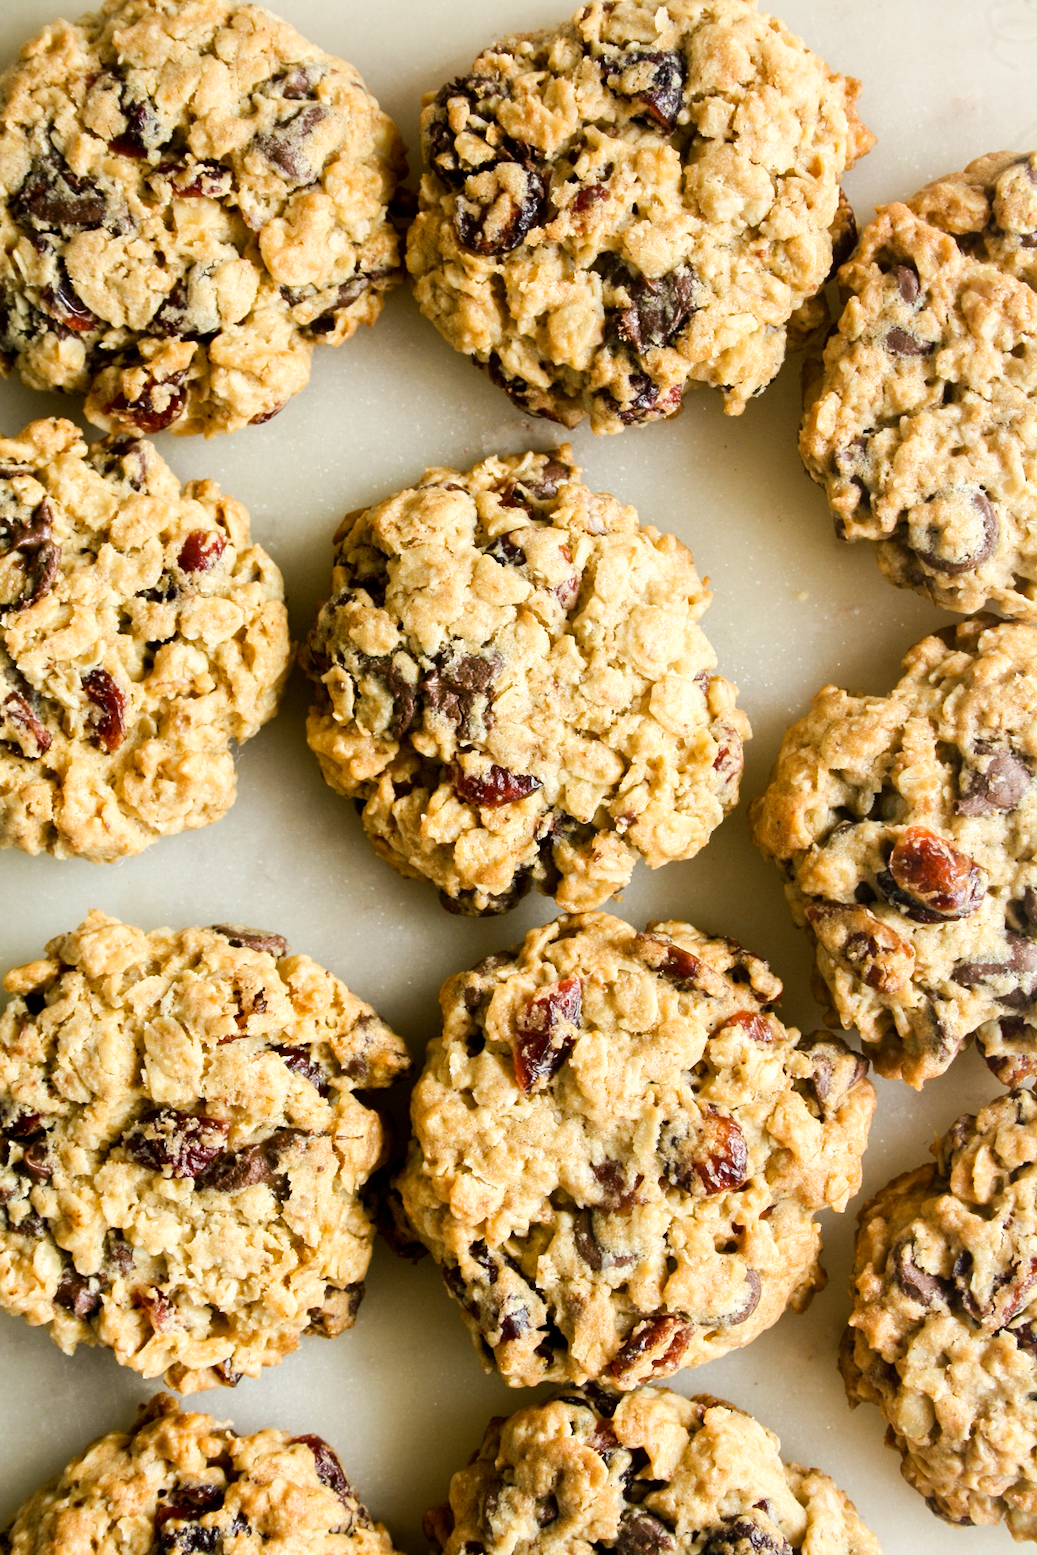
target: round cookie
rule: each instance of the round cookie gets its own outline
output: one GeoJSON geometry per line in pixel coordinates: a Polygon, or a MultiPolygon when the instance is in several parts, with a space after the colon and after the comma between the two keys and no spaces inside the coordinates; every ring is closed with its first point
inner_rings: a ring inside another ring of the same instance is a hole
{"type": "Polygon", "coordinates": [[[918,1085],[943,1072],[973,1036],[997,1078],[1011,1085],[1037,1071],[1037,783],[1037,627],[981,617],[922,640],[905,656],[903,676],[888,696],[855,696],[831,685],[819,691],[808,714],[787,732],[768,790],[749,807],[755,841],[786,873],[785,891],[796,921],[816,936],[819,997],[827,996],[841,1025],[858,1029],[880,1073],[918,1085]]]}
{"type": "Polygon", "coordinates": [[[96,1441],[58,1476],[24,1503],[0,1538],[5,1555],[72,1555],[72,1551],[125,1551],[129,1555],[178,1555],[191,1551],[247,1555],[276,1550],[277,1555],[394,1555],[388,1529],[373,1521],[353,1491],[336,1454],[321,1437],[266,1429],[244,1437],[205,1414],[181,1413],[171,1396],[159,1394],[141,1409],[131,1433],[112,1432],[96,1441]]]}
{"type": "Polygon", "coordinates": [[[87,395],[86,415],[108,431],[214,433],[268,420],[308,381],[314,342],[341,343],[362,323],[373,323],[400,271],[398,244],[385,210],[406,163],[399,135],[350,65],[315,47],[268,11],[234,0],[110,0],[74,25],[58,20],[29,42],[0,84],[0,367],[17,368],[29,386],[87,395]]]}
{"type": "Polygon", "coordinates": [[[1037,1540],[1037,1127],[1037,1100],[1029,1089],[1001,1096],[974,1116],[962,1116],[933,1148],[936,1161],[892,1180],[862,1211],[851,1291],[854,1305],[839,1357],[850,1403],[876,1403],[887,1421],[887,1442],[903,1454],[902,1473],[939,1516],[961,1525],[1005,1522],[1013,1538],[1037,1540]]]}
{"type": "Polygon", "coordinates": [[[51,941],[45,958],[10,971],[3,982],[11,997],[0,1023],[0,1306],[34,1324],[49,1324],[52,1338],[68,1354],[81,1343],[107,1345],[119,1361],[150,1378],[161,1374],[183,1393],[253,1375],[295,1350],[304,1330],[333,1337],[354,1324],[374,1233],[358,1193],[384,1154],[383,1125],[352,1093],[389,1085],[410,1066],[404,1044],[344,984],[304,955],[290,955],[282,936],[232,925],[145,933],[94,910],[78,930],[51,941]]]}
{"type": "Polygon", "coordinates": [[[553,453],[487,459],[471,470],[429,469],[420,485],[346,518],[337,534],[332,589],[303,652],[303,663],[319,689],[306,734],[330,786],[356,800],[376,850],[402,874],[430,878],[450,910],[484,914],[506,911],[534,882],[568,910],[594,909],[627,884],[641,856],[653,867],[696,854],[737,799],[748,721],[735,706],[736,687],[712,672],[717,656],[696,623],[711,599],[681,541],[640,524],[635,509],[585,487],[567,445],[553,453]]]}
{"type": "Polygon", "coordinates": [[[677,413],[689,382],[720,388],[727,412],[735,414],[776,375],[786,352],[786,329],[794,313],[820,290],[833,265],[833,241],[848,237],[853,217],[838,185],[842,173],[874,143],[854,111],[858,82],[836,75],[777,19],[757,13],[755,0],[627,0],[619,6],[594,0],[559,28],[507,38],[480,54],[469,72],[426,99],[421,124],[425,165],[418,215],[408,236],[407,261],[420,307],[454,348],[472,357],[522,408],[574,427],[586,414],[598,434],[677,413]]]}
{"type": "Polygon", "coordinates": [[[840,538],[875,540],[880,568],[893,583],[920,591],[945,608],[970,613],[989,605],[1008,617],[1037,621],[1037,153],[999,152],[976,160],[962,173],[931,184],[909,201],[886,206],[866,229],[853,259],[838,277],[848,300],[839,325],[827,346],[801,432],[800,449],[810,475],[825,487],[840,538]]]}
{"type": "Polygon", "coordinates": [[[51,419],[34,422],[16,438],[0,439],[0,845],[103,861],[138,853],[157,838],[217,821],[233,803],[237,787],[231,744],[246,741],[273,715],[292,659],[281,574],[265,551],[250,542],[249,514],[210,479],[182,485],[149,442],[118,435],[87,446],[71,422],[51,419]]]}
{"type": "Polygon", "coordinates": [[[835,1555],[880,1555],[878,1542],[861,1521],[853,1505],[825,1473],[782,1461],[777,1437],[736,1406],[707,1395],[687,1398],[664,1388],[644,1388],[620,1398],[593,1384],[585,1390],[568,1389],[553,1398],[492,1422],[476,1455],[451,1481],[449,1502],[426,1515],[426,1529],[434,1555],[461,1555],[476,1542],[490,1555],[506,1555],[517,1547],[531,1555],[572,1555],[591,1549],[673,1555],[678,1549],[700,1555],[790,1555],[799,1550],[835,1555]]]}
{"type": "Polygon", "coordinates": [[[442,991],[443,1034],[432,1042],[411,1105],[413,1139],[397,1187],[404,1216],[437,1260],[488,1368],[495,1363],[510,1386],[597,1378],[625,1390],[748,1343],[792,1305],[801,1311],[823,1278],[815,1213],[828,1206],[841,1209],[860,1184],[860,1164],[875,1100],[864,1061],[833,1035],[802,1038],[770,1012],[782,989],[769,967],[730,940],[711,939],[683,923],[652,924],[644,933],[605,913],[558,919],[529,933],[522,945],[446,982],[442,991]]]}

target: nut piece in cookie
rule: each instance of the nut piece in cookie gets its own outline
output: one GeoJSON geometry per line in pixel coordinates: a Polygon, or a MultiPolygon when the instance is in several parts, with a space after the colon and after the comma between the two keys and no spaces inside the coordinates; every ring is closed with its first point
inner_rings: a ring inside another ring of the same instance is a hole
{"type": "Polygon", "coordinates": [[[76,931],[51,941],[45,957],[8,973],[3,985],[11,996],[0,1024],[0,1306],[34,1324],[50,1324],[52,1338],[68,1354],[81,1343],[109,1346],[119,1362],[188,1393],[257,1373],[295,1350],[304,1331],[333,1337],[354,1324],[374,1233],[359,1193],[386,1150],[381,1121],[352,1092],[387,1086],[410,1068],[404,1044],[346,985],[304,955],[290,955],[282,936],[235,926],[146,933],[94,911],[76,931]]]}
{"type": "Polygon", "coordinates": [[[265,9],[235,0],[211,0],[185,8],[180,0],[109,0],[74,25],[59,19],[28,44],[0,81],[0,371],[16,368],[29,386],[86,395],[88,419],[112,433],[220,433],[271,419],[308,380],[314,343],[338,344],[380,314],[386,290],[401,277],[398,243],[386,210],[406,163],[399,135],[349,64],[322,51],[265,9]]]}
{"type": "Polygon", "coordinates": [[[973,1037],[996,1077],[1011,1086],[1037,1072],[1037,864],[1031,839],[1037,822],[1037,627],[981,617],[922,640],[904,659],[904,675],[888,696],[853,696],[832,685],[820,690],[808,714],[787,732],[768,789],[750,807],[750,821],[758,847],[782,867],[792,915],[815,935],[819,981],[841,1025],[858,1029],[880,1073],[919,1085],[944,1071],[973,1037]]]}
{"type": "Polygon", "coordinates": [[[452,1477],[448,1502],[426,1514],[425,1529],[434,1555],[464,1555],[476,1544],[489,1555],[504,1555],[518,1544],[531,1555],[609,1548],[623,1555],[672,1555],[683,1549],[702,1555],[788,1555],[801,1550],[824,1551],[826,1555],[880,1555],[878,1541],[861,1522],[854,1506],[826,1474],[781,1460],[779,1439],[749,1415],[725,1401],[706,1395],[688,1398],[663,1388],[641,1388],[623,1397],[593,1383],[584,1389],[567,1388],[548,1400],[491,1423],[473,1460],[452,1477]]]}
{"type": "Polygon", "coordinates": [[[149,442],[121,435],[87,444],[68,421],[50,419],[34,422],[16,438],[0,439],[0,845],[104,861],[138,853],[158,838],[218,820],[236,796],[233,746],[247,740],[274,715],[292,657],[281,575],[266,551],[251,542],[248,512],[209,479],[182,485],[149,442]]]}
{"type": "Polygon", "coordinates": [[[834,1035],[803,1037],[772,1014],[782,986],[766,964],[730,940],[710,939],[682,922],[652,924],[643,932],[601,913],[559,919],[528,934],[523,944],[447,981],[442,991],[443,1033],[432,1042],[410,1106],[414,1136],[397,1187],[405,1216],[438,1263],[482,1355],[512,1386],[595,1379],[624,1391],[743,1346],[823,1284],[815,1213],[826,1207],[841,1209],[859,1186],[861,1161],[875,1100],[865,1061],[834,1035]]]}
{"type": "Polygon", "coordinates": [[[839,1358],[850,1403],[877,1404],[888,1425],[886,1440],[903,1454],[902,1473],[938,1515],[958,1525],[1005,1523],[1015,1539],[1037,1540],[1037,1413],[1033,1402],[1037,1387],[1037,1097],[1022,1088],[1001,1097],[974,1116],[962,1116],[933,1148],[935,1163],[897,1177],[862,1209],[851,1291],[854,1305],[839,1358]]]}
{"type": "Polygon", "coordinates": [[[776,375],[785,355],[788,327],[801,332],[817,322],[811,305],[852,222],[838,180],[874,142],[855,114],[858,83],[834,73],[778,20],[757,12],[755,0],[716,0],[708,6],[629,0],[621,5],[588,4],[559,28],[504,39],[483,52],[468,72],[425,98],[421,126],[425,164],[417,216],[408,236],[407,261],[419,305],[453,347],[471,357],[523,409],[573,427],[586,416],[599,434],[676,414],[688,384],[704,383],[720,390],[728,413],[735,414],[776,375]]]}
{"type": "Polygon", "coordinates": [[[945,608],[970,613],[988,606],[1008,617],[1037,622],[1037,153],[999,152],[977,159],[964,172],[933,183],[905,203],[892,203],[866,228],[853,259],[839,271],[846,309],[824,352],[824,370],[812,389],[799,447],[808,471],[826,490],[840,538],[875,540],[879,565],[893,583],[920,591],[945,608]]]}
{"type": "Polygon", "coordinates": [[[585,487],[568,444],[552,453],[487,459],[469,471],[430,469],[420,485],[346,518],[337,534],[331,590],[303,651],[303,663],[318,689],[306,732],[328,784],[362,806],[363,823],[378,852],[402,874],[431,879],[450,911],[483,914],[505,912],[534,883],[569,911],[598,907],[627,884],[640,857],[653,866],[694,856],[736,801],[749,722],[735,705],[736,687],[713,672],[717,657],[697,623],[711,598],[682,542],[639,523],[635,509],[585,487]]]}
{"type": "Polygon", "coordinates": [[[353,1491],[336,1454],[319,1435],[297,1436],[270,1428],[245,1437],[205,1414],[182,1413],[170,1395],[159,1394],[141,1409],[131,1433],[113,1432],[99,1439],[19,1508],[0,1540],[9,1555],[67,1555],[73,1550],[147,1549],[157,1555],[271,1549],[293,1555],[394,1555],[389,1530],[373,1521],[353,1491]],[[133,1546],[126,1545],[127,1529],[132,1528],[133,1546]]]}

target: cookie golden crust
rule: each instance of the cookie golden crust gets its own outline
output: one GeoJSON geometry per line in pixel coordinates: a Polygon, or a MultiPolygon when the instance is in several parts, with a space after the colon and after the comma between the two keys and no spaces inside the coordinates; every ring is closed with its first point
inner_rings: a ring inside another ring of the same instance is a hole
{"type": "Polygon", "coordinates": [[[0,845],[103,861],[138,853],[157,838],[217,821],[230,807],[237,791],[232,746],[251,738],[274,714],[292,660],[281,574],[263,548],[251,544],[248,512],[210,480],[181,484],[150,443],[123,436],[87,444],[77,428],[65,420],[33,422],[18,438],[0,439],[0,845]]]}
{"type": "Polygon", "coordinates": [[[640,524],[635,509],[584,486],[568,445],[553,453],[488,459],[471,470],[430,469],[420,485],[345,520],[337,537],[332,587],[302,656],[319,692],[306,733],[329,785],[363,804],[363,823],[378,852],[403,874],[430,879],[451,911],[505,912],[534,882],[567,910],[596,908],[627,884],[640,857],[653,867],[696,854],[737,799],[748,721],[735,706],[736,687],[712,672],[717,657],[697,623],[711,599],[681,541],[640,524]]]}
{"type": "Polygon", "coordinates": [[[404,1043],[334,976],[303,955],[290,955],[282,936],[234,925],[146,933],[94,911],[77,930],[52,941],[44,958],[9,972],[3,985],[12,997],[0,1021],[0,1305],[34,1324],[50,1324],[53,1340],[68,1354],[81,1343],[109,1346],[119,1362],[188,1393],[259,1372],[295,1350],[305,1330],[330,1337],[353,1325],[374,1233],[358,1192],[383,1155],[383,1126],[351,1093],[390,1084],[410,1067],[404,1043]]]}
{"type": "Polygon", "coordinates": [[[314,342],[339,343],[379,316],[385,291],[400,277],[398,245],[386,208],[406,164],[399,135],[351,66],[307,42],[289,26],[259,6],[216,0],[111,0],[75,25],[58,20],[29,42],[0,83],[0,362],[35,387],[86,395],[88,419],[109,431],[217,434],[269,419],[307,383],[314,342]]]}
{"type": "Polygon", "coordinates": [[[781,1461],[779,1440],[752,1417],[726,1402],[707,1395],[687,1398],[664,1388],[642,1388],[621,1398],[593,1385],[583,1390],[569,1388],[555,1398],[492,1422],[473,1462],[453,1476],[448,1503],[426,1515],[426,1528],[435,1555],[462,1555],[472,1540],[492,1555],[570,1555],[589,1548],[616,1550],[617,1555],[673,1555],[678,1549],[702,1555],[787,1555],[806,1549],[821,1555],[880,1555],[879,1545],[845,1495],[820,1471],[781,1461]]]}
{"type": "Polygon", "coordinates": [[[853,1310],[840,1355],[850,1403],[876,1403],[888,1423],[887,1441],[903,1454],[902,1473],[939,1515],[959,1525],[1005,1522],[1014,1538],[1037,1540],[1035,1457],[1037,1433],[1037,1100],[1029,1090],[1016,1090],[971,1116],[962,1116],[934,1147],[935,1163],[897,1177],[862,1210],[852,1285],[853,1310]]]}
{"type": "Polygon", "coordinates": [[[627,0],[615,5],[594,0],[558,29],[504,39],[481,54],[468,73],[425,99],[421,134],[427,170],[421,182],[419,213],[408,235],[407,261],[420,307],[454,348],[472,357],[522,408],[574,427],[587,414],[596,433],[676,414],[686,385],[699,382],[719,388],[732,415],[772,379],[784,359],[789,319],[822,286],[833,264],[833,240],[846,230],[848,202],[840,199],[839,178],[874,142],[853,107],[859,84],[834,73],[777,19],[756,12],[755,0],[627,0]]]}
{"type": "Polygon", "coordinates": [[[943,1072],[973,1037],[996,1076],[1011,1085],[1037,1071],[1037,873],[1033,840],[1037,809],[1037,628],[984,617],[918,643],[904,659],[904,674],[889,696],[853,696],[831,685],[819,692],[808,715],[787,732],[768,790],[749,807],[756,844],[782,867],[794,919],[815,935],[818,973],[841,1025],[858,1028],[879,1072],[918,1085],[943,1072]]]}
{"type": "Polygon", "coordinates": [[[181,1413],[172,1397],[159,1394],[142,1409],[132,1433],[112,1432],[96,1441],[55,1480],[24,1503],[0,1539],[4,1555],[72,1555],[119,1550],[127,1555],[175,1555],[182,1551],[233,1551],[233,1555],[394,1555],[390,1535],[383,1525],[374,1523],[352,1489],[335,1453],[319,1435],[292,1436],[271,1428],[244,1437],[207,1415],[181,1413]]]}
{"type": "Polygon", "coordinates": [[[436,1259],[483,1356],[512,1386],[596,1378],[625,1390],[740,1347],[775,1322],[789,1304],[801,1310],[820,1283],[818,1210],[843,1207],[860,1183],[860,1164],[875,1100],[864,1061],[835,1036],[802,1037],[770,1013],[782,987],[767,965],[728,940],[709,939],[684,923],[653,924],[643,933],[606,913],[563,918],[529,933],[522,945],[446,982],[442,992],[443,1034],[431,1043],[411,1105],[413,1141],[397,1186],[405,1216],[436,1259]]]}
{"type": "Polygon", "coordinates": [[[825,488],[841,538],[875,540],[879,564],[889,580],[927,595],[944,608],[972,613],[988,605],[1007,617],[1037,622],[1037,153],[999,152],[976,160],[962,173],[937,181],[903,204],[891,204],[865,230],[855,256],[840,272],[840,284],[850,300],[824,354],[824,367],[801,431],[800,449],[809,474],[825,488]]]}

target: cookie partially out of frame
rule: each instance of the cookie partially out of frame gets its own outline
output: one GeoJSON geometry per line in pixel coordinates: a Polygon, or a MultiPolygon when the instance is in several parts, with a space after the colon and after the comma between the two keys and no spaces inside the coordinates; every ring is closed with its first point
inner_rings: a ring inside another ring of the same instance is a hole
{"type": "Polygon", "coordinates": [[[1037,1098],[1027,1089],[1003,1095],[974,1116],[962,1116],[934,1147],[935,1162],[894,1179],[862,1210],[851,1291],[854,1304],[840,1357],[850,1403],[876,1403],[888,1423],[887,1441],[903,1454],[902,1472],[937,1514],[958,1525],[1004,1522],[1015,1539],[1037,1539],[1037,1098]]]}
{"type": "Polygon", "coordinates": [[[112,1432],[94,1442],[53,1481],[26,1500],[0,1538],[4,1555],[71,1555],[83,1551],[125,1551],[129,1555],[185,1555],[192,1551],[244,1555],[276,1550],[279,1555],[394,1555],[387,1528],[373,1521],[352,1489],[336,1454],[319,1435],[298,1436],[270,1428],[243,1437],[205,1414],[181,1413],[171,1396],[159,1394],[142,1408],[131,1433],[112,1432]]]}
{"type": "Polygon", "coordinates": [[[675,1555],[678,1549],[700,1555],[792,1555],[800,1550],[826,1555],[880,1555],[879,1545],[848,1499],[825,1473],[781,1460],[779,1440],[746,1412],[709,1395],[687,1398],[665,1388],[643,1388],[621,1398],[593,1384],[584,1390],[566,1389],[549,1400],[492,1422],[474,1459],[452,1477],[448,1502],[425,1516],[433,1555],[462,1555],[477,1542],[490,1555],[506,1555],[518,1547],[532,1555],[574,1555],[589,1548],[615,1551],[617,1555],[675,1555]]]}
{"type": "Polygon", "coordinates": [[[1007,617],[1037,621],[1037,153],[1000,152],[979,158],[962,173],[938,180],[907,201],[886,206],[866,229],[853,260],[840,271],[840,284],[849,297],[838,328],[825,350],[824,365],[802,428],[800,448],[809,473],[824,486],[842,539],[876,541],[879,565],[891,582],[920,591],[945,608],[971,613],[988,605],[1007,617]]]}
{"type": "Polygon", "coordinates": [[[216,433],[267,420],[306,384],[315,342],[339,343],[380,314],[385,290],[399,278],[398,244],[386,210],[405,161],[398,133],[349,64],[322,51],[263,8],[231,0],[109,0],[74,25],[58,20],[29,42],[0,82],[0,365],[34,387],[87,395],[87,417],[109,431],[216,433]]]}
{"type": "Polygon", "coordinates": [[[0,845],[104,861],[138,853],[157,838],[217,821],[236,798],[233,745],[249,739],[274,713],[292,659],[281,574],[264,549],[251,543],[248,512],[210,480],[181,483],[149,442],[118,436],[87,445],[71,422],[51,419],[33,423],[16,438],[0,439],[0,845]]]}
{"type": "Polygon", "coordinates": [[[697,623],[711,599],[681,541],[640,524],[635,509],[584,485],[568,445],[552,453],[487,459],[471,470],[431,469],[419,484],[345,520],[337,535],[332,587],[302,656],[319,692],[306,731],[329,785],[362,805],[363,823],[378,852],[402,874],[428,878],[451,910],[476,913],[505,912],[534,882],[567,909],[596,908],[627,884],[640,857],[653,867],[696,854],[737,799],[748,721],[735,705],[736,687],[712,672],[717,656],[697,623]]]}
{"type": "Polygon", "coordinates": [[[755,840],[782,868],[793,917],[815,935],[819,982],[842,1026],[857,1027],[880,1073],[918,1085],[943,1071],[973,1036],[994,1073],[1010,1085],[1037,1071],[1037,860],[1032,839],[1037,821],[1037,627],[983,617],[919,642],[904,659],[904,674],[888,696],[852,696],[833,685],[820,690],[809,713],[787,732],[768,790],[749,809],[755,840]]]}
{"type": "Polygon", "coordinates": [[[443,1033],[432,1042],[411,1102],[413,1141],[397,1187],[408,1223],[435,1257],[483,1357],[513,1386],[597,1378],[623,1390],[713,1358],[751,1341],[792,1305],[801,1311],[823,1279],[817,1211],[842,1207],[859,1186],[861,1161],[875,1100],[865,1061],[834,1036],[802,1037],[771,1013],[782,986],[765,963],[729,940],[711,939],[683,923],[652,924],[644,933],[605,913],[557,919],[529,933],[523,944],[447,981],[442,991],[443,1033]]]}
{"type": "Polygon", "coordinates": [[[686,386],[701,382],[721,390],[727,412],[735,414],[774,377],[784,359],[789,319],[822,286],[833,264],[833,240],[852,243],[852,214],[838,184],[843,172],[874,143],[855,115],[857,83],[834,73],[778,20],[756,11],[755,0],[627,0],[615,5],[595,0],[558,28],[503,39],[483,52],[468,72],[425,99],[421,136],[427,168],[406,255],[418,302],[449,343],[481,365],[520,407],[573,427],[588,414],[594,432],[607,432],[677,413],[686,386]]]}
{"type": "Polygon", "coordinates": [[[48,1324],[54,1341],[69,1354],[81,1343],[110,1347],[120,1363],[188,1392],[253,1375],[295,1350],[304,1331],[333,1337],[354,1324],[374,1233],[358,1194],[383,1153],[383,1125],[352,1093],[388,1085],[410,1067],[405,1047],[366,1004],[306,955],[291,955],[282,936],[232,925],[147,933],[94,911],[77,930],[51,941],[45,957],[8,973],[3,985],[11,996],[0,1026],[0,1305],[34,1324],[48,1324]]]}

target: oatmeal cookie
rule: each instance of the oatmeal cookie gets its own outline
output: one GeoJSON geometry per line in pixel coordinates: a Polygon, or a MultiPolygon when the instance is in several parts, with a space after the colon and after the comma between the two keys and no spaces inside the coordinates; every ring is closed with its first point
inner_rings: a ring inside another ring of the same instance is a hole
{"type": "Polygon", "coordinates": [[[58,20],[29,42],[0,82],[0,363],[34,387],[87,395],[87,417],[107,431],[217,433],[268,420],[307,383],[314,342],[341,343],[362,323],[373,323],[401,270],[397,242],[385,210],[405,164],[399,135],[350,65],[315,47],[267,10],[235,0],[110,0],[74,25],[58,20]]]}
{"type": "Polygon", "coordinates": [[[454,348],[472,357],[522,408],[574,427],[587,414],[596,433],[676,414],[687,383],[700,382],[721,389],[727,412],[737,415],[783,363],[789,319],[822,286],[833,265],[833,240],[852,246],[852,213],[838,186],[841,174],[874,143],[855,115],[856,82],[835,74],[778,20],[757,13],[755,0],[624,0],[618,5],[594,0],[558,29],[504,39],[480,55],[469,72],[426,99],[421,122],[425,162],[419,213],[408,238],[407,261],[420,307],[454,348]]]}
{"type": "Polygon", "coordinates": [[[890,204],[866,229],[854,259],[840,271],[840,283],[850,298],[829,346],[801,432],[800,448],[809,473],[825,488],[840,538],[875,540],[880,568],[893,583],[920,591],[945,608],[971,613],[988,605],[1008,617],[1037,622],[1037,155],[1002,152],[979,158],[961,174],[939,180],[905,203],[890,204]]]}
{"type": "Polygon", "coordinates": [[[903,1455],[902,1472],[937,1514],[958,1525],[1005,1522],[1015,1539],[1037,1538],[1037,1097],[1025,1089],[1001,1097],[974,1116],[962,1116],[934,1147],[935,1163],[895,1178],[862,1210],[852,1285],[853,1310],[839,1356],[850,1403],[875,1402],[888,1422],[887,1441],[903,1455]]]}
{"type": "Polygon", "coordinates": [[[583,1390],[567,1389],[551,1399],[490,1423],[478,1453],[451,1481],[449,1502],[425,1516],[433,1555],[461,1555],[476,1542],[490,1555],[507,1555],[517,1547],[530,1555],[565,1555],[589,1549],[614,1551],[616,1555],[673,1555],[679,1548],[691,1555],[790,1555],[801,1550],[820,1555],[880,1555],[879,1545],[850,1502],[825,1473],[781,1460],[779,1440],[746,1412],[710,1395],[687,1398],[665,1388],[643,1388],[620,1398],[593,1384],[583,1390]]]}
{"type": "Polygon", "coordinates": [[[249,739],[273,715],[292,659],[281,575],[266,551],[250,542],[249,514],[210,479],[182,485],[149,442],[118,435],[87,445],[71,422],[53,419],[34,422],[15,439],[0,439],[0,845],[104,861],[138,853],[157,838],[217,821],[230,807],[237,793],[232,744],[249,739]]]}
{"type": "Polygon", "coordinates": [[[352,1489],[335,1452],[317,1435],[292,1436],[271,1428],[244,1437],[207,1415],[181,1413],[171,1396],[159,1394],[142,1408],[131,1433],[112,1432],[96,1441],[55,1480],[25,1502],[0,1538],[0,1546],[11,1555],[77,1555],[86,1551],[173,1555],[191,1551],[251,1555],[274,1550],[279,1555],[393,1555],[392,1539],[383,1525],[374,1523],[352,1489]]]}
{"type": "Polygon", "coordinates": [[[523,945],[449,980],[442,989],[443,1034],[432,1042],[412,1102],[413,1141],[397,1187],[404,1215],[438,1262],[486,1363],[495,1363],[509,1385],[596,1378],[625,1390],[747,1344],[792,1305],[802,1311],[822,1276],[816,1211],[842,1207],[856,1190],[875,1098],[864,1060],[833,1036],[802,1037],[771,1013],[782,987],[767,965],[730,940],[712,939],[681,922],[653,924],[643,933],[606,913],[563,918],[529,932],[523,945]]]}
{"type": "Polygon", "coordinates": [[[827,995],[842,1026],[856,1026],[882,1075],[904,1078],[917,1087],[943,1071],[973,1036],[996,1076],[1011,1085],[1037,1072],[1037,782],[1037,627],[980,617],[923,640],[904,659],[904,674],[889,696],[852,696],[832,685],[820,690],[809,713],[787,732],[769,788],[749,809],[756,843],[786,872],[786,894],[797,922],[815,935],[820,997],[827,995]]]}
{"type": "Polygon", "coordinates": [[[11,997],[0,1023],[0,1305],[34,1324],[51,1324],[51,1337],[68,1354],[81,1343],[109,1346],[120,1363],[188,1392],[253,1375],[295,1350],[304,1330],[332,1337],[352,1326],[371,1252],[373,1229],[357,1195],[384,1151],[382,1123],[351,1093],[390,1084],[410,1066],[404,1044],[343,983],[304,955],[290,955],[281,935],[231,925],[145,933],[94,910],[77,930],[50,942],[45,957],[8,973],[3,984],[11,997]]]}
{"type": "Polygon", "coordinates": [[[331,597],[321,609],[302,659],[319,691],[306,731],[329,785],[363,804],[363,822],[378,852],[402,874],[430,878],[450,910],[486,914],[507,910],[534,882],[568,910],[596,908],[629,882],[639,856],[653,867],[695,855],[737,800],[748,721],[735,706],[736,687],[712,672],[716,654],[696,623],[711,599],[681,541],[640,524],[635,509],[583,485],[568,445],[553,453],[487,459],[468,472],[430,469],[419,486],[346,518],[337,535],[331,597]]]}

